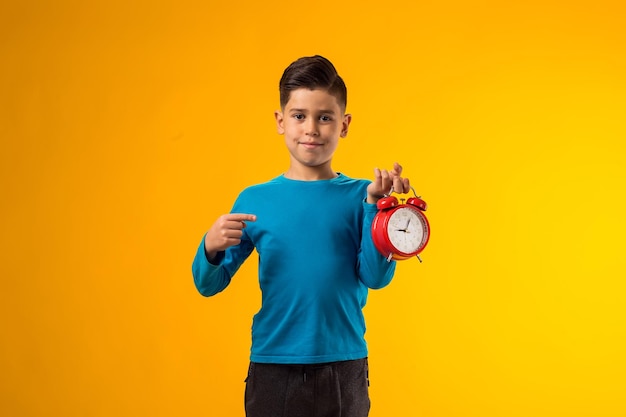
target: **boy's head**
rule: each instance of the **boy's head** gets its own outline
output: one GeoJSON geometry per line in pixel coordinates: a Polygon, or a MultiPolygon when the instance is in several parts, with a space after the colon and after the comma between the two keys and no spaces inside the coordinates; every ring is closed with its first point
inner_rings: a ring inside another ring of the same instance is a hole
{"type": "Polygon", "coordinates": [[[283,109],[289,100],[292,91],[298,89],[305,88],[311,90],[319,89],[325,90],[336,98],[341,110],[345,112],[347,101],[347,90],[343,79],[340,77],[332,63],[327,59],[318,55],[308,57],[304,57],[297,60],[288,66],[285,70],[282,76],[279,84],[280,98],[280,104],[283,109]]]}

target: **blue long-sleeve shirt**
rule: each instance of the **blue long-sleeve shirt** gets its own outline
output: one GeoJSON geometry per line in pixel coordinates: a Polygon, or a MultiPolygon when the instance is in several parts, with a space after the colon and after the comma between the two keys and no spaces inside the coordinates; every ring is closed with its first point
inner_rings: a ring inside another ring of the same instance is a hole
{"type": "Polygon", "coordinates": [[[240,244],[226,249],[211,264],[206,257],[203,240],[198,248],[192,267],[195,285],[202,295],[211,296],[225,289],[240,266],[255,248],[259,256],[259,281],[262,294],[262,307],[253,319],[251,361],[265,363],[306,364],[358,359],[367,357],[367,347],[364,337],[366,328],[362,310],[366,303],[369,288],[381,288],[389,284],[394,274],[395,262],[389,262],[375,249],[370,230],[372,221],[377,211],[376,205],[365,203],[369,181],[354,179],[340,174],[335,179],[314,181],[297,181],[280,176],[268,182],[247,188],[240,194],[231,212],[257,215],[257,222],[248,222],[240,244]]]}

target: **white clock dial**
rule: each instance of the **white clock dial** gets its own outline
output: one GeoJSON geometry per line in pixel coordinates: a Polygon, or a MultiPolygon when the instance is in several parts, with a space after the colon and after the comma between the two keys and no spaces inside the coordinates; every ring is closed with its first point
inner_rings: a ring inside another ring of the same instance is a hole
{"type": "Polygon", "coordinates": [[[418,250],[423,240],[426,226],[423,221],[421,216],[417,213],[416,209],[408,207],[401,207],[392,213],[388,223],[387,230],[390,242],[396,249],[404,253],[410,254],[418,250]]]}

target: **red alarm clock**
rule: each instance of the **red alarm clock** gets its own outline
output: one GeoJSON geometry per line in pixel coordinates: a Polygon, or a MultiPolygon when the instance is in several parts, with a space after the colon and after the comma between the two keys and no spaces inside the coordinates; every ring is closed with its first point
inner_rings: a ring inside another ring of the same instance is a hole
{"type": "Polygon", "coordinates": [[[395,260],[405,260],[416,256],[422,262],[419,255],[426,246],[429,240],[430,232],[429,222],[423,212],[427,209],[427,203],[417,195],[413,187],[410,187],[415,196],[407,199],[405,204],[403,198],[399,204],[397,197],[391,196],[392,190],[377,202],[378,212],[373,221],[371,231],[374,244],[378,250],[388,261],[395,260]]]}

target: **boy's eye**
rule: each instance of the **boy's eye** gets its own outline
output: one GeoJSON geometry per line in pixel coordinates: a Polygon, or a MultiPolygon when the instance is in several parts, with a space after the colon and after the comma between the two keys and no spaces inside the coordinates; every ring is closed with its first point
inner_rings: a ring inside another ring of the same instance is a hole
{"type": "Polygon", "coordinates": [[[304,115],[302,114],[294,114],[293,117],[297,120],[302,120],[304,119],[304,115]]]}
{"type": "Polygon", "coordinates": [[[332,118],[330,116],[324,115],[320,117],[320,121],[327,122],[332,120],[332,118]]]}

